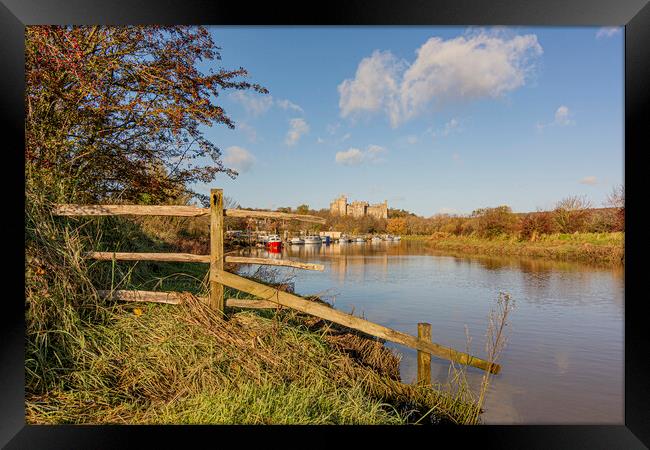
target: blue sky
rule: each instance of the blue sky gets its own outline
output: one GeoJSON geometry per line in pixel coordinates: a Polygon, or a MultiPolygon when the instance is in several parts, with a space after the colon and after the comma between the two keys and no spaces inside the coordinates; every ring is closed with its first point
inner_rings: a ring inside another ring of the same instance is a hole
{"type": "Polygon", "coordinates": [[[204,129],[206,137],[223,150],[225,165],[241,172],[234,181],[221,173],[211,184],[192,186],[204,194],[212,187],[223,187],[224,193],[245,207],[268,208],[306,204],[315,209],[330,207],[328,202],[343,193],[351,200],[366,200],[372,203],[388,200],[389,207],[403,208],[424,216],[442,212],[464,214],[481,207],[508,205],[518,212],[551,208],[555,202],[569,195],[583,195],[600,207],[614,185],[623,183],[624,139],[624,61],[622,28],[575,28],[361,27],[210,27],[223,59],[211,67],[247,68],[251,80],[268,88],[269,95],[226,91],[217,100],[236,124],[235,131],[219,125],[204,129]]]}

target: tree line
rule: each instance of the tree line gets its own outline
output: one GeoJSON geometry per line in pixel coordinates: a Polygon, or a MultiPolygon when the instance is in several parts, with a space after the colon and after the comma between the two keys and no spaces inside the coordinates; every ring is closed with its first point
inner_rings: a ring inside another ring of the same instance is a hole
{"type": "MultiPolygon", "coordinates": [[[[287,207],[278,208],[279,211],[316,215],[326,218],[325,225],[309,225],[313,231],[334,230],[354,234],[386,233],[404,235],[431,235],[439,233],[461,236],[475,236],[483,238],[494,238],[500,236],[515,236],[524,240],[534,240],[543,235],[559,233],[593,232],[600,233],[624,231],[625,223],[624,186],[614,187],[601,208],[594,208],[586,198],[578,196],[569,196],[557,202],[552,210],[526,213],[514,213],[508,205],[475,209],[470,215],[437,214],[430,217],[422,217],[402,209],[389,209],[388,219],[379,219],[369,216],[358,218],[347,216],[332,215],[328,209],[312,210],[305,203],[294,209],[287,207]]],[[[270,223],[270,227],[299,231],[306,225],[276,222],[270,223]]]]}

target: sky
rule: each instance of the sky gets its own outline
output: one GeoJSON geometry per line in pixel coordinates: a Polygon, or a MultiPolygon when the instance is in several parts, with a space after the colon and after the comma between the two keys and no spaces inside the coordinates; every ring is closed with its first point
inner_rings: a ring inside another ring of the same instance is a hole
{"type": "Polygon", "coordinates": [[[313,209],[328,208],[331,200],[345,193],[349,201],[362,200],[377,203],[387,200],[390,208],[405,209],[425,217],[438,213],[467,214],[478,208],[508,205],[517,213],[552,208],[556,202],[570,195],[584,196],[599,208],[615,185],[623,184],[624,144],[624,39],[623,28],[569,27],[512,27],[486,28],[464,27],[237,27],[208,27],[221,51],[221,60],[202,64],[203,70],[244,67],[249,73],[248,81],[266,86],[270,94],[225,90],[216,101],[236,124],[234,131],[222,125],[202,128],[206,137],[222,150],[224,164],[240,173],[234,180],[221,173],[210,183],[190,186],[198,192],[207,193],[211,187],[222,187],[225,194],[243,207],[272,209],[307,204],[313,209]]]}

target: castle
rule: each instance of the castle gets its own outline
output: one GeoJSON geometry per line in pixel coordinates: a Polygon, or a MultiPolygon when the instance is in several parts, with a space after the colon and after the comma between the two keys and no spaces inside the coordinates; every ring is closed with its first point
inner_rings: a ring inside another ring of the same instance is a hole
{"type": "Polygon", "coordinates": [[[330,203],[330,213],[333,215],[345,216],[349,215],[358,218],[368,215],[380,219],[387,219],[388,215],[388,208],[387,201],[373,205],[369,205],[369,203],[364,201],[354,201],[348,205],[346,195],[342,195],[330,203]]]}

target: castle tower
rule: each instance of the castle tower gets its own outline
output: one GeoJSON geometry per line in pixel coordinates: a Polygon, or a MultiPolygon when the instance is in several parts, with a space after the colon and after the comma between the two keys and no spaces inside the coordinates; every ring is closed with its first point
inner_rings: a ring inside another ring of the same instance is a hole
{"type": "Polygon", "coordinates": [[[347,198],[345,195],[341,195],[341,196],[334,200],[330,204],[330,214],[335,215],[343,216],[347,215],[347,198]]]}

